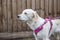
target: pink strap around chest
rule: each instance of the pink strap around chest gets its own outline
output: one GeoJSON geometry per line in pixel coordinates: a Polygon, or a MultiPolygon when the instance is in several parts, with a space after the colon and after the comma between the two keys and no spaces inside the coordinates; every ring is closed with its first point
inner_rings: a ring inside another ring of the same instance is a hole
{"type": "Polygon", "coordinates": [[[41,31],[42,30],[44,25],[49,21],[51,26],[50,27],[49,34],[52,28],[52,22],[50,18],[46,18],[44,23],[36,29],[34,31],[37,36],[37,33],[41,31]]]}

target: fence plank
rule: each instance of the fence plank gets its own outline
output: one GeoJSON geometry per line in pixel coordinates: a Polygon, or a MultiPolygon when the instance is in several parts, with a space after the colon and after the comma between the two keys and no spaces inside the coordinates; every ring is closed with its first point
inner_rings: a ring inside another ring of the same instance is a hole
{"type": "Polygon", "coordinates": [[[7,14],[6,3],[7,0],[2,0],[2,4],[3,16],[3,32],[7,32],[7,14]]]}
{"type": "Polygon", "coordinates": [[[7,0],[7,7],[8,19],[8,32],[12,32],[12,14],[11,11],[12,13],[11,4],[11,0],[7,0]]]}
{"type": "Polygon", "coordinates": [[[49,0],[45,0],[45,10],[46,16],[48,16],[48,12],[49,6],[49,0]]]}
{"type": "Polygon", "coordinates": [[[52,0],[49,0],[49,16],[52,17],[52,0]]]}
{"type": "Polygon", "coordinates": [[[58,12],[60,12],[60,0],[58,0],[58,12]]]}
{"type": "Polygon", "coordinates": [[[41,9],[42,11],[41,6],[41,0],[39,0],[39,9],[38,13],[39,11],[39,16],[41,16],[41,9]]]}
{"type": "Polygon", "coordinates": [[[1,0],[0,1],[0,22],[1,27],[0,26],[0,31],[1,33],[1,29],[2,25],[1,24],[2,24],[1,21],[1,0]]]}
{"type": "Polygon", "coordinates": [[[22,10],[26,9],[27,5],[27,0],[22,0],[22,10]]]}
{"type": "Polygon", "coordinates": [[[57,15],[60,16],[60,0],[58,0],[58,11],[57,15]]]}
{"type": "Polygon", "coordinates": [[[0,0],[0,32],[2,32],[2,26],[3,28],[2,22],[3,24],[2,19],[3,18],[2,14],[3,16],[2,11],[2,0],[0,0]]]}
{"type": "Polygon", "coordinates": [[[57,12],[58,0],[54,0],[54,16],[57,16],[57,12]]]}
{"type": "Polygon", "coordinates": [[[35,0],[32,0],[32,9],[35,10],[35,0]]]}
{"type": "Polygon", "coordinates": [[[39,4],[39,0],[36,0],[36,9],[39,9],[40,5],[39,4]]]}
{"type": "Polygon", "coordinates": [[[27,37],[32,38],[33,36],[33,35],[31,31],[24,31],[26,32],[21,32],[9,33],[0,33],[0,38],[7,39],[19,38],[29,38],[27,37]]]}
{"type": "Polygon", "coordinates": [[[31,1],[32,0],[27,0],[27,8],[31,8],[31,3],[32,5],[31,1]]]}
{"type": "Polygon", "coordinates": [[[54,15],[54,0],[52,0],[52,18],[54,15]]]}
{"type": "Polygon", "coordinates": [[[12,9],[13,21],[13,32],[17,32],[17,19],[16,8],[16,0],[12,0],[12,9]]]}
{"type": "MultiPolygon", "coordinates": [[[[22,10],[22,0],[17,0],[17,14],[21,14],[22,10]]],[[[22,29],[21,25],[22,25],[20,21],[18,19],[18,30],[17,28],[18,32],[22,30],[21,27],[22,29]]]]}
{"type": "Polygon", "coordinates": [[[41,0],[41,17],[44,18],[44,0],[41,0]]]}

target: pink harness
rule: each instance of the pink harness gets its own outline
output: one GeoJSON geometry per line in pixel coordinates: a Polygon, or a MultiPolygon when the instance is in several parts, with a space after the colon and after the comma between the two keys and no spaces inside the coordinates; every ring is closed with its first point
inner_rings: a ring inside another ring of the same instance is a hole
{"type": "Polygon", "coordinates": [[[49,34],[52,28],[52,24],[53,26],[51,19],[52,18],[47,17],[46,19],[45,17],[45,22],[40,26],[36,29],[34,31],[37,36],[37,33],[42,30],[44,25],[49,21],[51,26],[49,32],[49,34]]]}

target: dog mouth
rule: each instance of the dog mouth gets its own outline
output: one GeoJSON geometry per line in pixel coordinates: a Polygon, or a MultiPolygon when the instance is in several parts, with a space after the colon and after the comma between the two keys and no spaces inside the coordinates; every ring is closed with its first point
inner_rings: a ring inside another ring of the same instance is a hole
{"type": "Polygon", "coordinates": [[[25,22],[26,22],[26,20],[20,20],[18,21],[25,22]]]}
{"type": "Polygon", "coordinates": [[[21,21],[26,21],[24,20],[18,20],[21,21]]]}
{"type": "Polygon", "coordinates": [[[29,21],[26,19],[24,19],[18,18],[18,21],[25,22],[29,21]]]}

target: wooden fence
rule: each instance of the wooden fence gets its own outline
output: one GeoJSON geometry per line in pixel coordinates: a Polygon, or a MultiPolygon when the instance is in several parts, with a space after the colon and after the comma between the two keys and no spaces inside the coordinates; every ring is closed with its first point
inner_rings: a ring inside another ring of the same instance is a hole
{"type": "MultiPolygon", "coordinates": [[[[17,15],[19,14],[25,9],[30,8],[37,11],[39,15],[43,18],[47,16],[51,16],[52,17],[56,16],[60,16],[60,0],[0,0],[0,33],[5,32],[9,32],[7,33],[11,32],[9,33],[13,32],[17,32],[26,31],[31,31],[31,29],[25,24],[27,23],[23,23],[19,21],[18,22],[17,15]]],[[[11,35],[10,34],[10,36],[11,36],[11,35]]]]}
{"type": "Polygon", "coordinates": [[[28,32],[30,30],[28,26],[27,28],[27,25],[25,23],[21,23],[21,22],[17,20],[17,15],[21,13],[24,9],[30,8],[37,11],[40,16],[44,18],[45,16],[49,16],[50,13],[50,16],[59,16],[60,14],[60,7],[59,9],[60,5],[60,0],[0,0],[0,32],[12,32],[25,31],[27,30],[28,32]]]}

